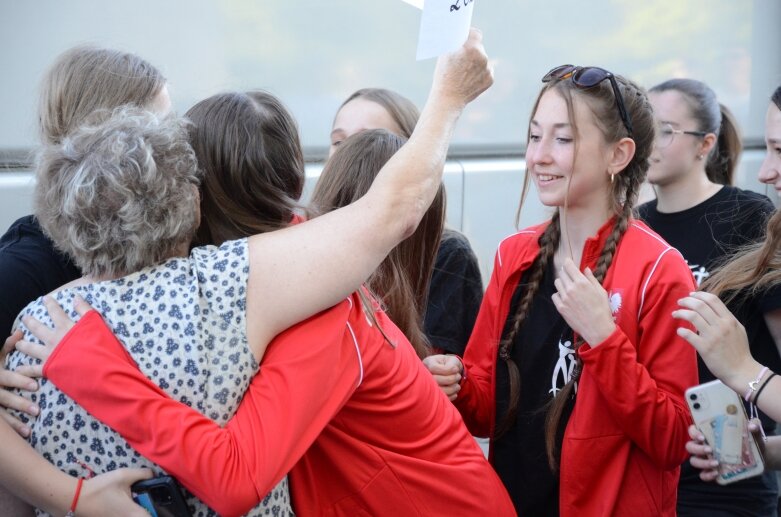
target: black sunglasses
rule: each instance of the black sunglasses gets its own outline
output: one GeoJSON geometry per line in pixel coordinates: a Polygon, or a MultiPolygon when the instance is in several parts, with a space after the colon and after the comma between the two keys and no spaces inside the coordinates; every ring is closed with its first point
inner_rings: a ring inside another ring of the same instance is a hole
{"type": "Polygon", "coordinates": [[[549,71],[542,79],[543,84],[553,81],[564,80],[570,78],[575,86],[582,89],[588,89],[596,86],[605,80],[609,80],[615,97],[620,116],[628,132],[631,139],[633,132],[631,120],[625,106],[623,98],[614,75],[610,72],[598,67],[582,67],[567,64],[556,67],[549,71]]]}

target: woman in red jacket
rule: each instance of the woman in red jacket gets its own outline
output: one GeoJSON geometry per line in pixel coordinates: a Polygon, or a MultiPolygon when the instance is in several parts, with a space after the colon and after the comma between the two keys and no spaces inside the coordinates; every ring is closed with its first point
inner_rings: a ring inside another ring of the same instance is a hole
{"type": "MultiPolygon", "coordinates": [[[[239,515],[254,507],[289,470],[295,511],[302,515],[447,515],[483,512],[499,516],[515,514],[509,497],[454,408],[438,388],[403,334],[368,296],[356,295],[280,335],[268,348],[262,360],[261,373],[254,378],[234,418],[224,427],[172,399],[140,370],[133,359],[94,312],[88,314],[46,362],[46,376],[93,415],[126,437],[135,449],[177,477],[191,491],[222,515],[239,515]]],[[[341,169],[344,178],[373,177],[405,141],[385,130],[366,131],[347,140],[326,166],[322,176],[331,177],[341,169]]],[[[25,318],[31,329],[40,326],[25,318]]],[[[36,345],[21,345],[24,351],[36,345]]]]}
{"type": "Polygon", "coordinates": [[[456,356],[431,356],[425,362],[460,411],[473,434],[492,438],[490,457],[521,515],[674,515],[679,464],[684,459],[689,419],[683,397],[684,389],[697,381],[695,355],[676,334],[671,314],[679,297],[695,288],[692,277],[681,255],[640,222],[632,220],[632,207],[647,170],[655,135],[652,110],[645,93],[630,81],[599,68],[565,65],[549,71],[534,108],[528,131],[527,174],[522,200],[531,176],[544,205],[557,208],[549,222],[523,230],[503,241],[498,248],[493,274],[462,363],[456,356]]]}

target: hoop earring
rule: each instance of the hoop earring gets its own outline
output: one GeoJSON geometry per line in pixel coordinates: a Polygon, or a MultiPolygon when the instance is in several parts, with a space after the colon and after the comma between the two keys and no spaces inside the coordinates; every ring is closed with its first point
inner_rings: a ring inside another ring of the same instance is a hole
{"type": "Polygon", "coordinates": [[[610,180],[611,184],[614,183],[614,178],[615,174],[613,173],[611,173],[610,176],[610,180]]]}
{"type": "Polygon", "coordinates": [[[701,161],[702,160],[704,156],[702,154],[698,154],[696,158],[701,161]]]}

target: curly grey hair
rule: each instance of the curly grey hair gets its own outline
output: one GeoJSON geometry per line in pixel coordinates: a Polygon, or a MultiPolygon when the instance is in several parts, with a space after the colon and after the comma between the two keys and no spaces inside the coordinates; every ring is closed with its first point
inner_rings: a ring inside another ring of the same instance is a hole
{"type": "Polygon", "coordinates": [[[142,109],[125,106],[112,111],[96,112],[89,121],[58,145],[44,146],[38,157],[35,196],[35,212],[40,224],[57,248],[71,257],[84,274],[101,278],[122,276],[170,258],[191,241],[199,221],[198,202],[199,174],[195,155],[189,144],[184,121],[174,116],[162,118],[142,109]]]}

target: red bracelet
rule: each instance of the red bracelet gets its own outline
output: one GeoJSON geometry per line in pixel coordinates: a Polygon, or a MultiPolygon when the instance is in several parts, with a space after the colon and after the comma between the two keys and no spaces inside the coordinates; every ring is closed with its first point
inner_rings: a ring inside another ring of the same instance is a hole
{"type": "Polygon", "coordinates": [[[78,502],[84,479],[83,477],[79,477],[77,483],[75,493],[68,512],[65,517],[75,517],[75,512],[78,502]]]}

